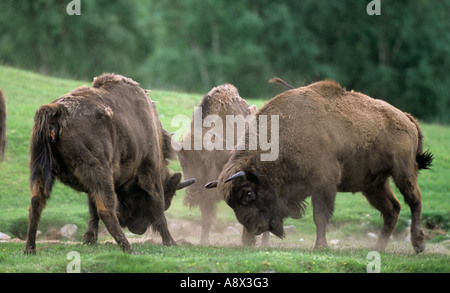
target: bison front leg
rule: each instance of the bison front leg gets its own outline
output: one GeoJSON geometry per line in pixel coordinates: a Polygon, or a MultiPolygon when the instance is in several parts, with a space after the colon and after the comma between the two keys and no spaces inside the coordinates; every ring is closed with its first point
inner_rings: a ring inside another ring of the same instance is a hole
{"type": "Polygon", "coordinates": [[[241,242],[242,242],[242,245],[247,246],[255,246],[256,242],[256,236],[248,232],[248,230],[243,226],[241,242]]]}
{"type": "Polygon", "coordinates": [[[271,232],[267,231],[262,234],[261,243],[261,247],[264,247],[269,246],[270,233],[271,232]]]}
{"type": "Polygon", "coordinates": [[[209,237],[211,229],[212,226],[216,216],[216,212],[217,208],[216,209],[217,202],[213,200],[204,199],[204,200],[200,202],[200,206],[202,221],[201,236],[200,241],[200,245],[208,245],[209,243],[209,237]]]}
{"type": "Polygon", "coordinates": [[[322,186],[314,191],[312,194],[313,216],[316,227],[316,236],[315,249],[327,248],[328,247],[326,239],[326,227],[332,215],[334,210],[334,206],[336,191],[333,187],[329,186],[322,186]]]}
{"type": "Polygon", "coordinates": [[[155,216],[156,216],[154,222],[152,222],[152,226],[154,230],[158,231],[162,238],[162,241],[164,245],[169,246],[173,245],[177,245],[175,241],[172,237],[168,229],[166,217],[165,218],[164,212],[161,211],[161,212],[158,217],[157,213],[155,216]]]}

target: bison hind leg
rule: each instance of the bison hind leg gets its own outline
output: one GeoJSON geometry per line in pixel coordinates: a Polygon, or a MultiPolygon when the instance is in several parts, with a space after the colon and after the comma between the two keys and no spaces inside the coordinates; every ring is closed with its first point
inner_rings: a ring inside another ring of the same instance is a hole
{"type": "Polygon", "coordinates": [[[397,223],[401,207],[399,202],[392,191],[389,185],[389,181],[387,178],[382,184],[369,188],[362,193],[367,199],[371,205],[381,212],[384,221],[381,233],[379,236],[375,249],[380,250],[384,250],[386,247],[390,237],[397,223]]]}
{"type": "Polygon", "coordinates": [[[405,201],[409,206],[411,211],[411,240],[414,250],[418,253],[425,251],[425,236],[423,231],[420,225],[421,216],[422,212],[422,202],[421,193],[419,187],[417,183],[417,176],[408,176],[407,174],[404,176],[394,176],[395,183],[404,197],[405,201]]]}
{"type": "Polygon", "coordinates": [[[98,238],[98,231],[99,217],[97,212],[97,208],[94,201],[92,201],[89,197],[88,199],[88,203],[90,215],[86,231],[83,237],[83,242],[88,245],[96,243],[98,238]]]}
{"type": "Polygon", "coordinates": [[[323,184],[313,190],[312,194],[313,216],[314,222],[316,226],[316,236],[315,249],[320,249],[328,247],[326,239],[326,227],[329,221],[333,214],[336,194],[336,187],[332,184],[323,184]]]}

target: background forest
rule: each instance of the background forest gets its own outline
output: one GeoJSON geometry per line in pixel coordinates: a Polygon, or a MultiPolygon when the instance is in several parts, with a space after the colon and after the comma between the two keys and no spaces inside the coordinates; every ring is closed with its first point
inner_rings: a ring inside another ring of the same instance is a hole
{"type": "Polygon", "coordinates": [[[391,1],[381,0],[381,15],[367,15],[366,7],[370,1],[342,0],[338,1],[296,0],[242,0],[238,1],[194,0],[111,1],[107,0],[81,1],[81,15],[67,15],[66,10],[69,0],[35,0],[31,1],[1,0],[0,5],[0,64],[23,68],[54,76],[90,80],[95,76],[104,72],[116,72],[133,78],[146,88],[173,90],[188,92],[205,93],[214,86],[226,82],[235,84],[243,97],[268,99],[280,90],[266,83],[271,77],[278,76],[297,86],[305,85],[319,79],[329,78],[338,81],[341,85],[387,101],[425,121],[450,123],[450,58],[450,1],[404,0],[391,1]]]}

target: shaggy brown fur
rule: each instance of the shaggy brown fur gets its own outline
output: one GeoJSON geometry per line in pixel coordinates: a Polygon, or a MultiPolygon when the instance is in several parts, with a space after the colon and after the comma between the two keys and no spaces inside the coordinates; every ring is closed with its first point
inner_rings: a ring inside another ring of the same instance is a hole
{"type": "Polygon", "coordinates": [[[317,230],[316,248],[327,246],[325,235],[326,225],[333,212],[336,192],[362,192],[372,206],[380,211],[385,221],[377,245],[377,249],[384,249],[396,224],[400,209],[400,204],[389,186],[388,180],[391,176],[411,209],[412,216],[411,235],[412,244],[417,252],[424,251],[425,245],[423,232],[420,227],[421,209],[421,195],[417,182],[418,170],[426,168],[431,164],[432,154],[422,150],[422,136],[419,126],[412,116],[399,110],[384,101],[373,99],[363,94],[351,91],[346,91],[333,81],[322,81],[303,87],[287,91],[273,98],[260,109],[257,115],[279,115],[279,158],[275,161],[259,161],[260,151],[234,151],[230,160],[224,167],[219,177],[217,185],[220,193],[234,210],[239,221],[254,235],[268,230],[278,236],[283,236],[283,217],[301,218],[304,208],[303,200],[312,195],[313,215],[317,230]],[[225,181],[237,172],[239,176],[235,180],[225,181]]]}
{"type": "MultiPolygon", "coordinates": [[[[216,190],[210,190],[203,188],[206,183],[218,177],[222,168],[228,160],[231,150],[226,150],[226,115],[241,115],[245,117],[256,113],[255,107],[248,105],[246,101],[240,97],[237,89],[232,84],[224,84],[212,89],[208,94],[204,96],[199,106],[202,112],[202,125],[205,118],[212,115],[216,115],[223,121],[223,135],[212,133],[214,141],[219,140],[224,150],[208,150],[204,148],[201,150],[190,150],[181,149],[178,154],[185,178],[196,177],[196,183],[188,187],[186,191],[185,204],[191,207],[199,206],[202,214],[202,229],[200,243],[205,244],[209,242],[209,234],[216,215],[217,203],[222,199],[216,190]]],[[[194,146],[194,117],[191,123],[191,130],[183,136],[182,141],[191,140],[191,146],[194,146]]],[[[202,127],[201,139],[215,127],[202,127]]],[[[254,236],[247,240],[244,235],[243,241],[249,244],[254,241],[254,236]]],[[[235,125],[235,137],[231,138],[236,142],[238,138],[235,125]]]]}
{"type": "Polygon", "coordinates": [[[24,251],[28,253],[35,253],[36,249],[35,242],[36,232],[41,213],[50,195],[55,178],[78,191],[87,192],[90,214],[90,218],[84,240],[88,244],[97,242],[98,224],[100,218],[110,233],[123,250],[129,252],[133,251],[120,226],[126,226],[132,233],[143,234],[150,225],[161,234],[164,245],[175,244],[168,230],[164,212],[169,206],[180,181],[181,173],[172,174],[168,168],[168,159],[174,158],[175,154],[170,145],[170,135],[162,128],[157,112],[150,99],[134,80],[118,75],[105,74],[94,79],[92,87],[82,86],[46,105],[41,106],[35,115],[30,144],[30,177],[31,201],[27,242],[24,251]]]}
{"type": "Polygon", "coordinates": [[[3,92],[0,88],[0,161],[3,159],[4,155],[5,148],[6,142],[6,120],[7,116],[6,111],[6,104],[5,99],[3,93],[3,92]]]}

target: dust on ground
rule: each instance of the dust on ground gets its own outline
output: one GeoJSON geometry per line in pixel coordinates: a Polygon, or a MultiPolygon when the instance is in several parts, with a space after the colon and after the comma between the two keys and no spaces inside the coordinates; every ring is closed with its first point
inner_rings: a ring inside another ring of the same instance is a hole
{"type": "MultiPolygon", "coordinates": [[[[168,227],[172,236],[179,246],[190,245],[199,245],[201,230],[201,224],[195,221],[175,218],[168,218],[168,227]]],[[[286,236],[282,239],[271,234],[268,248],[281,249],[289,249],[314,250],[315,235],[307,234],[303,234],[291,226],[285,226],[286,236]]],[[[335,250],[372,249],[376,242],[377,235],[374,233],[367,233],[361,232],[360,236],[343,236],[332,231],[327,234],[328,245],[330,249],[335,250]]],[[[211,230],[209,245],[216,246],[241,246],[242,225],[238,223],[233,224],[227,223],[216,223],[211,230]]],[[[67,239],[61,236],[60,230],[54,227],[50,227],[44,235],[38,236],[37,243],[58,244],[81,244],[80,239],[67,239]]],[[[406,231],[405,234],[399,238],[392,237],[385,251],[389,253],[398,253],[415,254],[415,253],[406,231]]],[[[150,229],[143,235],[136,235],[124,229],[125,234],[131,244],[163,244],[160,235],[150,229]]],[[[427,242],[427,247],[423,254],[441,254],[450,255],[450,240],[445,240],[438,243],[433,243],[427,242]]],[[[113,239],[101,224],[99,231],[98,239],[101,244],[116,243],[113,239]]],[[[24,242],[24,240],[13,238],[7,242],[24,242]]],[[[260,241],[261,236],[257,237],[256,248],[261,247],[260,241]]],[[[431,238],[434,232],[431,230],[428,233],[431,238]]]]}

